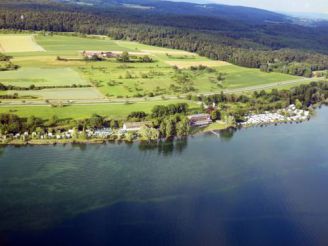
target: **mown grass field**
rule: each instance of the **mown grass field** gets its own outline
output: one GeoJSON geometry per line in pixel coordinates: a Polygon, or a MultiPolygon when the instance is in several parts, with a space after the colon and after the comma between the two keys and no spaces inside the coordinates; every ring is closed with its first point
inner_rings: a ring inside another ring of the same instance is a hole
{"type": "MultiPolygon", "coordinates": [[[[25,91],[7,91],[6,94],[12,94],[16,92],[21,96],[33,96],[43,100],[49,99],[56,100],[94,100],[104,98],[124,98],[147,97],[153,95],[174,96],[188,94],[217,93],[224,89],[231,89],[299,79],[299,77],[276,73],[266,73],[256,69],[244,68],[220,61],[213,61],[189,52],[146,45],[134,42],[112,40],[107,37],[94,36],[90,37],[80,37],[69,35],[44,35],[40,33],[31,35],[25,34],[20,35],[8,34],[0,35],[0,47],[5,47],[3,52],[13,56],[12,62],[19,66],[19,70],[0,72],[0,83],[22,87],[39,86],[70,86],[75,85],[93,85],[89,88],[66,88],[47,89],[36,91],[29,90],[25,91]],[[85,61],[80,53],[85,50],[91,50],[119,52],[129,51],[132,57],[134,53],[148,55],[154,61],[150,63],[144,63],[137,61],[125,63],[119,62],[114,58],[101,61],[85,61]],[[183,76],[192,90],[186,92],[179,78],[183,76]],[[203,65],[211,68],[203,70],[191,69],[189,67],[203,65]],[[13,38],[18,39],[10,43],[13,38]],[[178,88],[171,88],[178,85],[178,88]]],[[[137,109],[142,110],[149,104],[122,106],[112,105],[72,106],[65,108],[33,107],[22,106],[18,108],[18,113],[27,115],[34,114],[44,117],[49,117],[52,113],[67,117],[71,114],[73,118],[86,116],[95,111],[118,116],[137,109]]],[[[1,104],[6,104],[4,99],[1,104]]]]}
{"type": "Polygon", "coordinates": [[[87,38],[67,36],[46,36],[38,35],[35,40],[46,50],[48,54],[70,56],[76,56],[80,55],[80,52],[86,50],[100,50],[121,51],[133,51],[127,47],[122,46],[115,42],[107,38],[105,39],[91,38],[87,38]]]}
{"type": "Polygon", "coordinates": [[[23,87],[29,87],[30,85],[41,86],[69,86],[74,84],[79,85],[85,85],[90,83],[81,77],[78,72],[73,69],[68,67],[56,68],[23,67],[17,70],[8,71],[4,71],[0,73],[0,82],[6,85],[11,85],[23,87]]]}
{"type": "Polygon", "coordinates": [[[51,116],[55,115],[62,119],[82,119],[87,118],[95,114],[110,118],[123,119],[128,116],[131,112],[136,111],[143,111],[149,114],[155,105],[165,105],[184,102],[189,104],[190,108],[199,108],[200,106],[196,103],[184,100],[168,100],[166,101],[161,101],[143,102],[132,104],[107,104],[85,105],[74,105],[63,107],[37,106],[0,106],[0,113],[13,113],[18,115],[22,117],[28,117],[32,115],[45,119],[49,119],[51,116]]]}
{"type": "Polygon", "coordinates": [[[0,35],[0,52],[9,52],[13,53],[20,52],[25,52],[44,51],[44,50],[35,40],[35,39],[34,35],[0,35]]]}

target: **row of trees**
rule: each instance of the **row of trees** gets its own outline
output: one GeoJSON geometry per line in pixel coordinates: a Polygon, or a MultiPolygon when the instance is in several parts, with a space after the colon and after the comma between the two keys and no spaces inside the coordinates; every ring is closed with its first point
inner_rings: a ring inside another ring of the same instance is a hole
{"type": "Polygon", "coordinates": [[[18,69],[18,66],[12,63],[10,60],[12,57],[5,55],[1,53],[0,54],[0,71],[5,71],[18,69]]]}
{"type": "Polygon", "coordinates": [[[134,55],[131,56],[127,51],[123,51],[122,54],[117,57],[117,61],[120,62],[127,63],[132,62],[136,62],[149,63],[153,62],[152,58],[147,55],[138,56],[134,55]]]}
{"type": "Polygon", "coordinates": [[[178,114],[186,114],[188,111],[188,104],[186,103],[178,103],[176,104],[171,104],[166,106],[162,105],[158,105],[153,108],[151,114],[152,118],[159,118],[173,115],[178,114]]]}
{"type": "Polygon", "coordinates": [[[27,87],[24,87],[12,85],[6,85],[2,83],[0,83],[0,91],[5,91],[14,90],[18,91],[35,90],[49,89],[60,88],[80,88],[91,87],[91,85],[87,85],[75,84],[69,85],[51,86],[37,86],[33,84],[27,87]]]}
{"type": "Polygon", "coordinates": [[[200,96],[189,98],[199,101],[201,101],[207,105],[225,103],[256,103],[262,101],[270,103],[279,101],[283,100],[290,104],[294,102],[298,98],[303,104],[307,106],[321,102],[323,98],[328,98],[328,81],[323,81],[319,82],[313,82],[288,89],[279,90],[274,88],[270,93],[264,90],[258,91],[254,91],[252,95],[240,94],[242,95],[232,94],[227,94],[223,93],[206,96],[200,96]]]}

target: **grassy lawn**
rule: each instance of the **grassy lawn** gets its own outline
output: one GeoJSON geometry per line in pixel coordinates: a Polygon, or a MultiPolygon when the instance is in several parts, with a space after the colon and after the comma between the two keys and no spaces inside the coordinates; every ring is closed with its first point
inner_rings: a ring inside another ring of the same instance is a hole
{"type": "Polygon", "coordinates": [[[232,65],[234,66],[225,66],[217,69],[224,74],[226,78],[223,84],[228,88],[238,88],[258,85],[285,81],[298,79],[301,77],[298,77],[286,74],[271,72],[273,73],[266,73],[259,70],[260,69],[245,68],[232,65]]]}
{"type": "Polygon", "coordinates": [[[6,85],[11,85],[24,87],[28,87],[33,84],[37,86],[57,86],[74,85],[72,84],[81,85],[85,85],[90,83],[85,80],[80,76],[78,72],[71,68],[46,68],[28,67],[24,67],[17,70],[5,71],[0,73],[0,82],[6,85]]]}
{"type": "Polygon", "coordinates": [[[230,126],[226,124],[228,123],[222,122],[218,121],[220,122],[216,122],[211,124],[203,129],[203,132],[206,132],[213,131],[226,129],[226,128],[230,126]]]}
{"type": "Polygon", "coordinates": [[[114,41],[107,38],[106,39],[88,38],[77,37],[69,36],[61,36],[57,35],[51,36],[47,36],[37,35],[36,40],[49,54],[62,55],[78,55],[81,51],[88,50],[100,50],[123,51],[133,51],[128,48],[121,46],[114,41]]]}
{"type": "Polygon", "coordinates": [[[11,113],[16,114],[22,117],[27,117],[33,115],[44,119],[48,119],[52,116],[55,115],[62,119],[83,119],[92,116],[94,113],[100,115],[110,118],[120,119],[121,118],[123,119],[127,116],[134,111],[143,111],[149,114],[155,105],[165,105],[183,102],[185,102],[189,104],[191,108],[200,108],[197,104],[189,101],[183,100],[169,100],[171,101],[149,102],[145,102],[134,104],[107,104],[85,105],[76,105],[56,108],[48,106],[0,106],[0,113],[11,113]]]}

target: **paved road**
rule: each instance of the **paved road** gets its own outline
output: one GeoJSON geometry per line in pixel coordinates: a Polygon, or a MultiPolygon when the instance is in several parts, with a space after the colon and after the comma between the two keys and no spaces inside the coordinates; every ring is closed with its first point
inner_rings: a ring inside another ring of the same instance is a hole
{"type": "MultiPolygon", "coordinates": [[[[326,78],[301,78],[301,79],[286,81],[267,84],[255,86],[246,87],[242,88],[228,89],[223,90],[224,93],[238,93],[262,90],[291,85],[293,85],[315,81],[320,81],[326,78]]],[[[137,103],[146,103],[151,101],[154,102],[158,101],[159,102],[163,101],[163,97],[154,97],[150,98],[146,100],[143,98],[116,99],[108,99],[86,100],[74,100],[69,103],[75,105],[84,105],[107,104],[118,104],[137,103]]],[[[17,106],[48,106],[50,105],[43,100],[25,100],[25,103],[21,100],[4,100],[0,105],[0,107],[17,106]]],[[[166,96],[164,100],[173,100],[182,99],[185,97],[170,96],[166,96]]],[[[201,94],[206,96],[216,94],[222,91],[215,91],[217,92],[203,93],[201,94]]],[[[69,102],[69,100],[60,100],[63,102],[69,102]]]]}

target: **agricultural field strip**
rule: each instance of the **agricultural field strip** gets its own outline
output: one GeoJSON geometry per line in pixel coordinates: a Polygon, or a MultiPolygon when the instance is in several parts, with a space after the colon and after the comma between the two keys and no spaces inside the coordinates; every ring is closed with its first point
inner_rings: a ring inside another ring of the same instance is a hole
{"type": "MultiPolygon", "coordinates": [[[[252,85],[246,81],[243,84],[243,79],[239,75],[252,71],[246,71],[242,68],[231,66],[225,66],[231,64],[220,61],[212,61],[189,52],[158,47],[154,47],[127,41],[118,41],[107,39],[103,40],[78,38],[66,36],[50,37],[37,36],[37,41],[46,48],[55,51],[62,47],[67,55],[71,54],[73,47],[77,55],[81,55],[78,49],[85,46],[93,49],[89,50],[106,50],[119,53],[123,52],[119,50],[128,50],[131,55],[144,55],[148,54],[154,57],[168,69],[172,67],[172,64],[181,64],[180,66],[186,67],[201,65],[206,65],[216,67],[221,71],[229,73],[226,82],[233,86],[239,86],[234,89],[225,89],[228,91],[237,91],[252,90],[262,87],[262,85],[252,85]],[[74,48],[73,43],[78,43],[78,47],[74,48]],[[234,76],[230,79],[230,74],[238,74],[234,76]],[[180,55],[185,57],[174,57],[174,55],[180,55]],[[68,42],[67,47],[63,44],[68,42]],[[248,87],[242,84],[249,85],[248,87]],[[101,44],[100,46],[94,44],[101,44]]],[[[56,60],[54,54],[51,53],[51,57],[45,57],[31,61],[26,57],[21,57],[16,60],[22,67],[37,66],[45,66],[50,69],[46,74],[46,70],[36,72],[29,80],[26,80],[28,72],[24,73],[24,80],[19,74],[19,70],[14,77],[1,78],[8,80],[7,83],[16,83],[16,85],[24,85],[28,86],[33,83],[40,85],[49,85],[52,83],[67,83],[71,85],[78,81],[79,85],[91,80],[101,81],[101,88],[93,87],[105,95],[110,95],[114,92],[114,96],[122,96],[126,95],[133,96],[138,92],[133,89],[135,85],[129,80],[124,79],[119,79],[120,84],[110,87],[103,81],[107,81],[106,72],[101,73],[97,72],[89,73],[88,75],[79,73],[80,79],[77,79],[77,73],[66,71],[66,75],[64,81],[62,78],[58,79],[56,75],[50,75],[52,67],[59,68],[64,66],[77,68],[77,62],[61,62],[56,60]],[[46,80],[42,81],[38,78],[32,78],[36,74],[43,72],[45,73],[40,77],[51,77],[51,81],[46,80]],[[16,78],[21,81],[12,81],[16,78]],[[66,80],[71,77],[70,81],[66,80]]],[[[147,94],[148,89],[152,91],[159,84],[168,87],[167,76],[173,75],[164,70],[164,74],[151,80],[143,79],[139,77],[136,82],[138,89],[143,89],[147,94]]],[[[195,86],[198,90],[197,93],[207,94],[211,94],[219,92],[209,82],[207,77],[197,79],[195,86]]],[[[133,76],[140,76],[139,74],[135,75],[135,70],[137,74],[152,69],[159,69],[158,65],[153,67],[145,67],[141,64],[129,70],[133,76]]],[[[116,68],[109,64],[105,64],[106,69],[109,69],[111,76],[125,76],[116,68]]],[[[274,84],[279,83],[290,84],[292,81],[271,83],[267,74],[263,77],[263,82],[267,88],[274,84]]],[[[81,99],[81,101],[87,101],[89,104],[90,98],[95,97],[90,94],[85,100],[81,99]]],[[[255,82],[263,76],[255,74],[255,82]]],[[[72,96],[71,100],[80,100],[79,96],[72,96]]],[[[126,100],[136,102],[141,101],[136,98],[126,100]]],[[[166,95],[166,97],[171,99],[178,98],[166,95]]],[[[32,58],[38,54],[34,53],[30,57],[32,58]]],[[[60,99],[70,99],[65,96],[60,99]]],[[[79,63],[80,67],[86,64],[79,63]]],[[[42,95],[41,91],[38,93],[33,93],[42,95]]],[[[44,99],[49,99],[49,97],[44,97],[44,99]]],[[[29,93],[24,92],[25,96],[29,93]]],[[[5,83],[7,81],[1,80],[5,83]]]]}
{"type": "MultiPolygon", "coordinates": [[[[75,100],[71,103],[74,105],[116,105],[122,105],[128,102],[134,104],[139,104],[150,102],[164,102],[172,100],[183,99],[183,97],[179,98],[175,96],[169,96],[162,99],[158,97],[152,98],[148,98],[146,102],[143,98],[129,98],[128,100],[116,99],[86,100],[75,100]]],[[[226,90],[222,90],[223,92],[228,93],[238,93],[247,92],[265,89],[278,88],[281,86],[298,84],[301,83],[308,83],[314,81],[318,81],[325,80],[322,78],[313,79],[311,78],[302,78],[302,79],[269,84],[261,86],[254,86],[235,89],[226,90]]],[[[50,106],[46,102],[38,100],[30,100],[23,103],[23,102],[15,100],[3,100],[0,107],[17,106],[50,106]]],[[[216,91],[218,92],[206,93],[201,94],[206,96],[216,94],[222,91],[216,91]]]]}
{"type": "Polygon", "coordinates": [[[140,109],[140,104],[130,104],[124,105],[120,104],[116,104],[109,107],[105,104],[83,105],[73,105],[69,107],[51,107],[48,105],[36,105],[29,107],[20,106],[0,107],[0,113],[6,113],[11,112],[16,114],[22,117],[27,117],[31,115],[42,118],[47,119],[52,115],[56,115],[63,119],[71,118],[69,119],[81,119],[89,117],[96,113],[100,115],[113,117],[118,119],[127,117],[130,113],[134,111],[138,111],[142,110],[150,114],[152,108],[157,105],[166,105],[174,103],[180,103],[184,102],[189,104],[191,108],[192,107],[198,108],[199,104],[185,100],[176,100],[164,101],[160,103],[156,102],[142,102],[142,109],[140,109]]]}
{"type": "MultiPolygon", "coordinates": [[[[324,78],[315,78],[317,79],[309,78],[300,78],[302,79],[284,81],[261,85],[255,86],[246,87],[242,88],[230,89],[223,90],[223,92],[228,93],[238,93],[250,91],[265,90],[265,89],[278,88],[283,86],[290,85],[298,84],[304,82],[321,81],[326,79],[324,78]]],[[[204,93],[204,95],[209,95],[214,94],[216,93],[204,93]]]]}
{"type": "Polygon", "coordinates": [[[33,84],[37,86],[69,85],[78,84],[87,85],[90,83],[82,78],[78,72],[72,68],[68,67],[64,67],[58,68],[59,67],[49,68],[27,67],[23,67],[19,69],[14,71],[5,71],[1,72],[0,77],[0,82],[6,85],[25,86],[27,87],[33,84]]]}
{"type": "Polygon", "coordinates": [[[44,52],[45,50],[44,48],[37,43],[34,37],[34,35],[0,35],[0,44],[2,52],[14,53],[18,52],[44,52]]]}
{"type": "Polygon", "coordinates": [[[44,99],[45,100],[95,100],[102,99],[104,98],[103,94],[99,92],[96,88],[91,88],[87,87],[89,88],[60,88],[46,89],[40,90],[18,91],[11,91],[7,94],[12,94],[16,93],[20,95],[21,96],[32,96],[44,99]]]}
{"type": "Polygon", "coordinates": [[[193,67],[191,66],[200,66],[217,67],[228,66],[233,64],[230,64],[230,63],[222,61],[205,61],[207,60],[201,61],[176,61],[169,60],[165,61],[165,63],[171,66],[176,66],[181,69],[193,67]]]}

